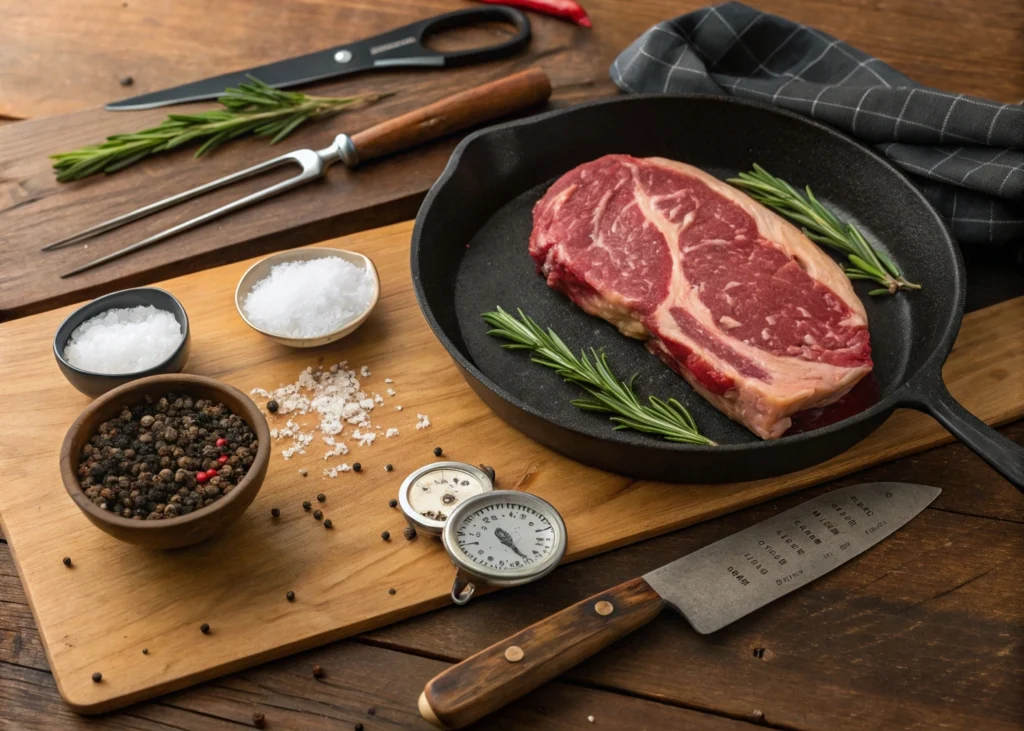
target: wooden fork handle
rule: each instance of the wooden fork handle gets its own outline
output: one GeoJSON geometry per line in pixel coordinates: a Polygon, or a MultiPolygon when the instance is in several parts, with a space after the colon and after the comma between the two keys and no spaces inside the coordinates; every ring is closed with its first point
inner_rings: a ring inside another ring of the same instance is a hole
{"type": "Polygon", "coordinates": [[[476,125],[518,112],[543,103],[552,94],[549,77],[540,69],[532,68],[444,98],[434,103],[369,128],[352,136],[352,141],[358,153],[359,161],[363,161],[394,153],[476,125]]]}
{"type": "Polygon", "coordinates": [[[419,699],[419,709],[423,718],[442,729],[459,729],[531,691],[653,619],[664,606],[662,599],[641,577],[593,596],[543,620],[447,669],[428,683],[419,699]]]}

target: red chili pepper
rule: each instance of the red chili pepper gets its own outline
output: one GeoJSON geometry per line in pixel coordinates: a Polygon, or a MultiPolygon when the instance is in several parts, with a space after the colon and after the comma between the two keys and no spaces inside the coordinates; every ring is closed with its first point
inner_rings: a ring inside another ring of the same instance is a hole
{"type": "Polygon", "coordinates": [[[505,5],[526,10],[530,10],[555,17],[564,18],[586,28],[592,28],[592,23],[583,7],[574,0],[477,0],[484,3],[505,5]]]}

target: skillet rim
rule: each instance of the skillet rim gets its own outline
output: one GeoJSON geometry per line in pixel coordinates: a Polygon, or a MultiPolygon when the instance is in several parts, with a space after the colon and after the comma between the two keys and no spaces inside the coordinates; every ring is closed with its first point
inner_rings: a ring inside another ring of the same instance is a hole
{"type": "MultiPolygon", "coordinates": [[[[457,171],[468,148],[479,139],[508,130],[542,124],[551,119],[588,109],[648,100],[709,101],[742,108],[751,108],[777,115],[795,123],[812,127],[846,144],[854,146],[888,170],[919,202],[935,221],[944,235],[943,242],[953,254],[953,290],[952,315],[939,329],[936,343],[917,368],[887,395],[872,406],[852,416],[824,427],[770,440],[709,446],[654,440],[642,446],[672,453],[746,453],[752,450],[766,450],[778,445],[798,446],[802,443],[826,439],[875,418],[879,422],[864,435],[874,432],[886,416],[900,406],[921,407],[922,398],[915,394],[915,385],[937,375],[941,383],[941,370],[953,346],[963,319],[966,296],[966,275],[960,248],[948,224],[905,173],[872,148],[838,129],[796,113],[761,102],[713,94],[644,94],[624,94],[547,111],[480,129],[466,136],[454,149],[443,171],[427,193],[417,212],[410,247],[410,264],[414,290],[420,311],[436,337],[456,364],[483,386],[512,406],[556,428],[566,430],[583,437],[607,440],[605,436],[589,433],[561,423],[544,413],[523,402],[490,379],[458,348],[438,322],[427,303],[420,273],[419,258],[424,221],[435,200],[457,171]]],[[[823,462],[841,452],[837,452],[816,462],[823,462]]]]}

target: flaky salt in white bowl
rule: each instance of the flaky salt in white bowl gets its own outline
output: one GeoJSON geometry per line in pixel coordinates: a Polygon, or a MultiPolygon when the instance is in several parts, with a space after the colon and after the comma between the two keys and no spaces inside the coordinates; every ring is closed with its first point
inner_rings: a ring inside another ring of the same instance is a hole
{"type": "Polygon", "coordinates": [[[253,326],[268,333],[287,338],[314,338],[335,332],[362,315],[370,305],[375,289],[375,280],[371,272],[339,257],[332,256],[304,261],[292,261],[274,265],[267,276],[257,282],[245,298],[242,306],[245,316],[253,326]]]}
{"type": "Polygon", "coordinates": [[[64,349],[64,357],[73,367],[94,373],[113,374],[129,374],[155,367],[169,358],[181,343],[184,336],[180,325],[173,314],[150,305],[127,308],[113,308],[85,321],[72,332],[64,349]]]}

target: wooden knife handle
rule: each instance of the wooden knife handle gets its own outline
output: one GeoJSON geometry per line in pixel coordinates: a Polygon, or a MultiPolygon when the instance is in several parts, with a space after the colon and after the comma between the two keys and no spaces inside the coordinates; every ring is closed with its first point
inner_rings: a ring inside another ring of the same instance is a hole
{"type": "Polygon", "coordinates": [[[552,91],[549,77],[540,69],[532,68],[444,98],[434,103],[369,128],[351,137],[361,161],[386,155],[492,120],[538,105],[547,100],[552,91]]]}
{"type": "Polygon", "coordinates": [[[595,595],[543,620],[447,669],[428,683],[419,699],[419,709],[423,718],[441,729],[462,728],[534,689],[653,619],[663,607],[663,600],[641,577],[595,595]]]}

